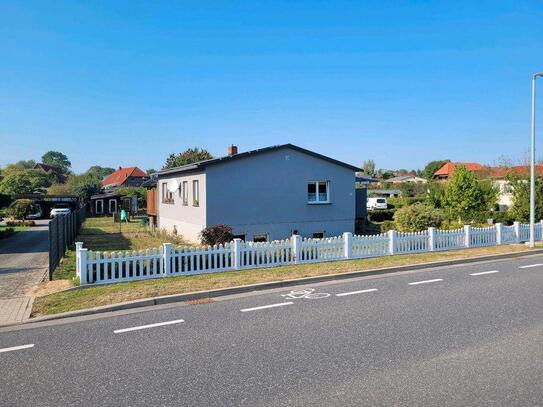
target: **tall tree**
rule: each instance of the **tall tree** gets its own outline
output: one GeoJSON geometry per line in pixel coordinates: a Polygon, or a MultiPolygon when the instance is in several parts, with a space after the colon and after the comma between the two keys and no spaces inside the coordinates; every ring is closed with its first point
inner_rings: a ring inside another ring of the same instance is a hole
{"type": "Polygon", "coordinates": [[[66,155],[60,152],[56,151],[49,151],[42,156],[42,163],[59,168],[63,173],[67,173],[71,167],[71,163],[66,155]]]}
{"type": "Polygon", "coordinates": [[[447,160],[435,160],[428,163],[422,171],[422,176],[427,179],[432,179],[435,172],[442,167],[442,166],[451,161],[446,159],[447,160]]]}
{"type": "Polygon", "coordinates": [[[145,170],[148,175],[149,175],[153,174],[157,172],[157,170],[153,168],[150,168],[145,170]]]}
{"type": "Polygon", "coordinates": [[[0,184],[0,193],[8,195],[25,194],[29,194],[43,190],[51,185],[51,178],[46,174],[39,170],[25,169],[26,170],[17,171],[8,173],[2,180],[0,184]]]}
{"type": "Polygon", "coordinates": [[[195,162],[211,159],[214,157],[206,150],[196,147],[194,148],[187,148],[184,152],[177,154],[170,154],[165,163],[163,169],[178,167],[194,163],[195,162]]]}
{"type": "Polygon", "coordinates": [[[449,211],[451,217],[463,222],[467,221],[480,220],[489,208],[494,203],[496,194],[491,186],[482,187],[473,173],[462,166],[458,166],[455,170],[454,174],[448,182],[445,188],[443,200],[444,207],[449,211]]]}
{"type": "MultiPolygon", "coordinates": [[[[511,191],[513,195],[513,204],[509,210],[511,217],[515,220],[523,222],[529,222],[530,214],[530,187],[529,178],[517,176],[514,175],[509,177],[511,191]]],[[[536,219],[543,219],[543,181],[540,177],[536,177],[535,184],[535,215],[536,219]]]]}
{"type": "Polygon", "coordinates": [[[83,175],[87,175],[100,179],[100,180],[109,175],[115,171],[115,169],[110,167],[102,167],[98,165],[97,165],[90,167],[83,175]]]}
{"type": "Polygon", "coordinates": [[[376,171],[375,162],[372,160],[370,159],[365,161],[364,160],[362,168],[365,176],[373,177],[376,175],[376,171]]]}

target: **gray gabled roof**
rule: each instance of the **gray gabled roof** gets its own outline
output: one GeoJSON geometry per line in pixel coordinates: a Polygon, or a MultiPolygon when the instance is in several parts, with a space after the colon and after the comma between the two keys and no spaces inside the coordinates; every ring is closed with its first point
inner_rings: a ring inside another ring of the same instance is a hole
{"type": "Polygon", "coordinates": [[[297,146],[289,143],[287,144],[277,145],[249,151],[202,161],[187,165],[158,171],[158,176],[173,174],[197,170],[203,169],[209,166],[226,163],[234,160],[251,157],[264,153],[274,151],[285,148],[289,148],[314,157],[319,158],[332,163],[349,169],[353,171],[359,171],[362,169],[351,165],[297,146]]]}

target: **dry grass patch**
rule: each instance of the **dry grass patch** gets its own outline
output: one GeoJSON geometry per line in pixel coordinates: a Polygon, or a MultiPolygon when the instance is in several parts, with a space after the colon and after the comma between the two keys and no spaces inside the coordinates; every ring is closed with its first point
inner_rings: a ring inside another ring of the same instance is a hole
{"type": "Polygon", "coordinates": [[[391,267],[425,263],[430,262],[470,258],[503,253],[512,253],[528,250],[527,245],[507,245],[442,252],[426,253],[322,263],[286,266],[280,267],[176,277],[162,278],[84,288],[62,292],[36,298],[33,310],[33,316],[52,314],[112,304],[145,298],[198,291],[231,287],[258,283],[348,272],[353,271],[364,271],[387,267],[391,267]]]}

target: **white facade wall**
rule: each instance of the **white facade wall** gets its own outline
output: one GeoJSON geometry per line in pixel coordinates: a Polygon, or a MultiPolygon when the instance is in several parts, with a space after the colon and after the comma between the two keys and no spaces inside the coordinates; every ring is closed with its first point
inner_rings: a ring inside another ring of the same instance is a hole
{"type": "Polygon", "coordinates": [[[181,175],[161,176],[157,184],[158,200],[158,228],[166,231],[169,233],[176,233],[182,236],[185,241],[195,243],[199,241],[199,233],[206,225],[206,174],[202,171],[189,173],[181,175]],[[164,183],[168,183],[175,180],[181,188],[177,190],[173,195],[173,203],[167,203],[163,202],[163,193],[164,183]],[[198,180],[199,192],[198,206],[194,206],[193,185],[194,180],[198,180]],[[187,182],[187,205],[183,204],[182,192],[183,182],[187,182]]]}

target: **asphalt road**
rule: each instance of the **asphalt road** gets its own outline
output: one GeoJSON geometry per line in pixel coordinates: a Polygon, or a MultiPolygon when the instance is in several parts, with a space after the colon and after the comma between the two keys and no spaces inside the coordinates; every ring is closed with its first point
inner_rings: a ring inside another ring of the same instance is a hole
{"type": "Polygon", "coordinates": [[[235,296],[199,305],[177,304],[109,315],[93,316],[0,330],[0,406],[82,406],[97,405],[120,406],[391,406],[535,406],[543,404],[543,256],[526,256],[521,258],[370,277],[313,285],[309,296],[301,292],[289,295],[290,289],[235,296]]]}
{"type": "Polygon", "coordinates": [[[22,232],[17,233],[12,237],[0,240],[0,299],[19,297],[26,295],[40,282],[48,266],[48,224],[49,220],[36,220],[37,226],[29,228],[22,232]]]}

